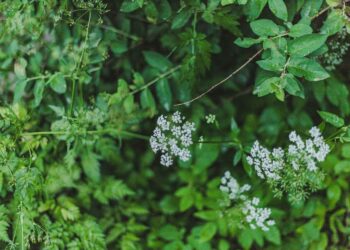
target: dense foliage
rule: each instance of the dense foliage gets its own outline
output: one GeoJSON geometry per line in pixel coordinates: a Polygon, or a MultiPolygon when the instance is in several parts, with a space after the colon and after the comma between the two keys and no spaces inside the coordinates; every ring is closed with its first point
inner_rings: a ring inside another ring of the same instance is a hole
{"type": "Polygon", "coordinates": [[[272,249],[350,249],[350,130],[349,67],[350,0],[119,0],[5,0],[0,2],[0,197],[0,249],[81,249],[85,250],[114,249],[130,250],[145,249],[185,250],[272,249]]]}

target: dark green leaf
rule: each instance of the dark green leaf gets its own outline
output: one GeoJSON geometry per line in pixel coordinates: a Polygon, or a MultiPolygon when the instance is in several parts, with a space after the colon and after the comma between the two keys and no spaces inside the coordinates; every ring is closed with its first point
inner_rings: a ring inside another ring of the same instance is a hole
{"type": "Polygon", "coordinates": [[[256,35],[261,36],[271,36],[278,35],[279,33],[279,27],[272,21],[268,19],[260,19],[250,23],[250,26],[252,30],[256,35]]]}
{"type": "Polygon", "coordinates": [[[327,39],[327,35],[317,34],[309,34],[297,38],[290,42],[288,49],[289,52],[291,56],[299,57],[303,57],[308,55],[319,48],[325,43],[327,39]]]}
{"type": "Polygon", "coordinates": [[[185,9],[181,11],[181,12],[177,14],[173,20],[171,25],[171,29],[179,29],[183,27],[188,21],[190,18],[192,14],[191,10],[187,9],[185,9]]]}

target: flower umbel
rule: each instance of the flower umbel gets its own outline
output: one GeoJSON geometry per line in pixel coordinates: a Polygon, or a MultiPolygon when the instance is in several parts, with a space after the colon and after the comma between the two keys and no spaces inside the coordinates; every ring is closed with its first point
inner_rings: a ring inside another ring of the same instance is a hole
{"type": "Polygon", "coordinates": [[[226,171],[224,175],[221,179],[220,189],[223,193],[228,194],[229,199],[236,202],[242,205],[241,211],[245,218],[245,221],[249,224],[250,228],[255,229],[259,228],[264,231],[268,231],[270,226],[274,225],[276,221],[269,219],[271,214],[271,209],[258,207],[260,200],[259,198],[255,197],[253,199],[249,199],[245,193],[251,189],[251,186],[247,184],[240,186],[235,178],[231,176],[230,172],[226,171]]]}
{"type": "Polygon", "coordinates": [[[308,190],[312,191],[318,188],[319,183],[323,176],[322,171],[317,167],[317,163],[324,161],[330,150],[329,146],[325,142],[320,130],[316,127],[312,127],[309,131],[310,137],[304,141],[294,130],[289,135],[289,139],[290,143],[286,149],[279,148],[275,148],[271,151],[264,147],[257,141],[254,143],[247,160],[248,164],[254,167],[258,176],[262,179],[266,179],[274,188],[278,196],[280,196],[282,192],[289,192],[291,200],[296,201],[304,198],[308,195],[308,190]]]}
{"type": "Polygon", "coordinates": [[[160,163],[165,166],[168,167],[172,165],[175,157],[179,157],[180,160],[184,161],[188,161],[191,157],[191,153],[188,146],[193,145],[192,134],[195,130],[195,124],[191,122],[185,121],[185,117],[177,110],[175,113],[169,116],[165,116],[161,115],[157,120],[157,127],[154,129],[153,134],[150,138],[150,143],[152,150],[156,153],[160,151],[161,153],[161,159],[160,163]]]}
{"type": "Polygon", "coordinates": [[[253,230],[254,229],[259,228],[263,230],[263,231],[267,231],[269,230],[269,226],[273,226],[275,223],[275,221],[270,219],[269,218],[271,214],[271,209],[258,207],[259,203],[260,203],[260,199],[256,197],[255,197],[251,200],[247,200],[244,204],[244,206],[242,210],[246,217],[245,218],[247,222],[253,230]]]}

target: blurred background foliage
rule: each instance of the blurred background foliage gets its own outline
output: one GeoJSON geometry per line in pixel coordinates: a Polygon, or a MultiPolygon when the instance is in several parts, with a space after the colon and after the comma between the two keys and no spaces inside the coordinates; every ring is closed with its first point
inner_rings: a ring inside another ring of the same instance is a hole
{"type": "Polygon", "coordinates": [[[285,145],[288,134],[292,129],[304,134],[312,125],[320,125],[326,137],[338,130],[323,122],[317,111],[329,111],[348,121],[350,110],[348,85],[350,77],[348,45],[349,9],[347,1],[297,0],[284,1],[250,0],[125,0],[121,1],[91,0],[7,0],[0,2],[0,91],[1,95],[0,132],[0,231],[1,249],[146,249],[185,250],[272,249],[349,249],[350,219],[349,179],[350,175],[350,144],[346,142],[347,130],[342,131],[344,137],[332,142],[332,152],[322,166],[326,173],[322,188],[300,204],[291,205],[285,198],[275,199],[267,185],[257,178],[245,160],[248,146],[256,139],[269,146],[285,145]],[[224,78],[245,62],[262,47],[258,44],[246,49],[234,45],[235,39],[253,35],[249,23],[258,18],[266,18],[289,28],[303,17],[314,17],[310,26],[316,33],[321,29],[327,33],[326,49],[313,57],[326,69],[328,77],[318,81],[300,80],[297,91],[288,88],[268,91],[277,95],[253,96],[254,83],[267,74],[254,62],[250,63],[222,85],[199,99],[187,105],[173,106],[199,95],[224,78]],[[157,115],[176,110],[184,112],[197,125],[196,141],[201,135],[206,140],[232,140],[236,143],[196,144],[193,148],[193,157],[190,162],[179,162],[171,169],[160,166],[158,158],[150,149],[147,137],[152,133],[157,115]],[[252,192],[273,210],[272,216],[277,224],[268,232],[247,229],[233,213],[224,213],[221,208],[220,178],[227,169],[242,183],[252,183],[252,192]],[[204,116],[215,113],[217,123],[206,125],[204,116]]]}

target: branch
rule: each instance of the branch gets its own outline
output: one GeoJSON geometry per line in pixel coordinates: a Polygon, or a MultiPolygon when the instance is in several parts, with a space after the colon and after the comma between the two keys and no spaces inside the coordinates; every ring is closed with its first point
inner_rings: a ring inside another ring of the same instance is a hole
{"type": "Polygon", "coordinates": [[[225,78],[219,82],[215,84],[206,91],[194,98],[188,101],[181,103],[173,105],[175,106],[179,106],[189,104],[196,100],[200,99],[202,97],[220,85],[224,83],[231,78],[240,71],[252,61],[264,50],[262,49],[261,49],[257,52],[251,57],[243,64],[238,68],[230,74],[225,78]]]}
{"type": "Polygon", "coordinates": [[[140,88],[137,89],[129,93],[129,95],[132,95],[145,89],[157,82],[159,80],[167,77],[174,72],[180,69],[181,67],[181,65],[177,65],[166,72],[162,74],[157,77],[140,88]]]}

